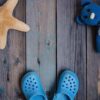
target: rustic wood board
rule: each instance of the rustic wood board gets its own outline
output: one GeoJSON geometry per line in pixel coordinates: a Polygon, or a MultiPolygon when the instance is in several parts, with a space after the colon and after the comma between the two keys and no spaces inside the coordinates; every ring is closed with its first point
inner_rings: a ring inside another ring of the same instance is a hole
{"type": "MultiPolygon", "coordinates": [[[[9,31],[8,37],[7,48],[6,46],[5,50],[0,50],[0,92],[1,90],[0,95],[0,100],[18,100],[22,98],[22,94],[20,90],[20,81],[19,81],[21,76],[25,69],[25,59],[26,61],[25,56],[25,35],[26,37],[25,33],[17,32],[19,31],[15,31],[11,30],[13,31],[9,31]]],[[[16,9],[15,10],[14,15],[18,18],[24,21],[25,21],[25,4],[24,0],[21,0],[18,5],[16,9]]]]}
{"type": "Polygon", "coordinates": [[[97,32],[95,28],[94,27],[92,31],[91,28],[88,28],[87,31],[87,100],[100,100],[100,54],[97,54],[95,51],[95,47],[94,49],[95,45],[95,41],[93,40],[95,40],[96,32],[97,32]]]}
{"type": "MultiPolygon", "coordinates": [[[[8,37],[8,50],[9,60],[8,58],[9,64],[8,80],[9,79],[7,86],[8,88],[7,95],[8,93],[8,100],[19,100],[23,97],[21,92],[20,89],[20,79],[22,75],[25,71],[26,57],[26,43],[25,45],[26,41],[25,43],[26,39],[26,33],[24,33],[17,31],[12,31],[8,32],[10,33],[8,37]]],[[[24,0],[20,0],[17,7],[16,8],[14,14],[17,18],[25,22],[25,16],[26,12],[25,10],[26,6],[26,2],[24,0]]]]}
{"type": "MultiPolygon", "coordinates": [[[[87,100],[100,100],[100,54],[96,53],[95,48],[95,41],[97,30],[97,29],[93,27],[91,28],[92,27],[87,27],[87,100]]],[[[100,1],[99,0],[95,0],[95,2],[100,4],[100,1]]]]}
{"type": "Polygon", "coordinates": [[[39,74],[43,84],[45,91],[48,92],[51,88],[56,78],[56,23],[55,21],[56,15],[55,9],[56,10],[55,2],[56,4],[55,0],[27,0],[26,5],[26,13],[27,15],[26,20],[29,25],[30,25],[31,29],[31,31],[27,33],[26,38],[26,43],[27,45],[26,50],[27,66],[27,70],[33,70],[37,72],[39,74]]]}
{"type": "Polygon", "coordinates": [[[76,12],[81,8],[76,8],[79,7],[80,1],[78,0],[57,0],[57,70],[58,74],[64,69],[69,69],[75,71],[78,75],[80,82],[80,89],[77,98],[77,100],[86,100],[86,31],[85,27],[80,26],[76,25],[75,18],[75,17],[77,14],[76,12]]]}
{"type": "MultiPolygon", "coordinates": [[[[0,100],[25,100],[25,99],[22,94],[20,88],[20,79],[23,73],[29,70],[33,70],[37,72],[39,75],[42,81],[44,88],[47,93],[49,93],[48,96],[50,96],[54,94],[52,90],[56,89],[58,77],[62,70],[67,69],[74,70],[72,71],[76,72],[79,78],[80,83],[80,87],[76,100],[100,100],[100,54],[95,53],[95,41],[96,29],[94,28],[84,26],[77,25],[75,21],[75,17],[80,10],[80,0],[19,0],[19,3],[15,10],[14,15],[18,18],[22,20],[27,22],[30,26],[31,28],[30,32],[26,33],[27,34],[12,30],[9,31],[8,37],[7,46],[4,50],[0,50],[0,100]]],[[[0,5],[1,5],[7,0],[0,0],[0,5]]],[[[99,3],[100,3],[100,0],[95,0],[99,3]]]]}

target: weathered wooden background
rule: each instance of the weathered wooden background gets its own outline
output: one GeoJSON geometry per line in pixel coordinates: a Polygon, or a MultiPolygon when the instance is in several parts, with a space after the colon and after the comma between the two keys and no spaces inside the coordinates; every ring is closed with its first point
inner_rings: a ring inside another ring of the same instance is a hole
{"type": "MultiPolygon", "coordinates": [[[[14,12],[14,15],[18,18],[22,20],[27,22],[30,26],[31,27],[31,31],[27,33],[22,33],[17,31],[11,30],[9,32],[7,44],[7,46],[4,50],[0,50],[0,100],[25,100],[25,99],[21,92],[20,87],[20,81],[21,77],[25,71],[30,70],[34,70],[40,75],[44,88],[47,93],[50,100],[53,95],[55,90],[56,90],[57,82],[59,73],[64,69],[70,69],[76,72],[78,75],[80,82],[80,87],[76,100],[100,100],[100,54],[95,53],[95,41],[96,29],[94,28],[84,26],[80,26],[75,23],[75,17],[79,11],[80,9],[80,4],[81,0],[19,0],[19,2],[14,12]]],[[[0,0],[0,5],[1,5],[7,0],[0,0]]],[[[100,3],[100,1],[99,0],[96,2],[100,3]]]]}

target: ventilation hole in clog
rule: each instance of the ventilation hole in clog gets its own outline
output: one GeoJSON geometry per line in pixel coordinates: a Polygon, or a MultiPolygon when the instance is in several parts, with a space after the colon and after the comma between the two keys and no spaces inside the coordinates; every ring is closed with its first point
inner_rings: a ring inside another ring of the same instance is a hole
{"type": "Polygon", "coordinates": [[[33,77],[33,82],[35,80],[33,77]]]}
{"type": "Polygon", "coordinates": [[[66,83],[66,86],[68,86],[68,83],[66,83]]]}
{"type": "Polygon", "coordinates": [[[26,81],[29,82],[29,80],[26,81]]]}
{"type": "Polygon", "coordinates": [[[31,80],[31,77],[28,78],[31,80]]]}
{"type": "Polygon", "coordinates": [[[32,81],[29,82],[32,83],[32,81]]]}
{"type": "Polygon", "coordinates": [[[29,86],[31,85],[30,83],[29,86]]]}
{"type": "Polygon", "coordinates": [[[67,85],[66,88],[68,88],[67,85]]]}
{"type": "Polygon", "coordinates": [[[37,84],[35,81],[34,84],[37,84]]]}
{"type": "Polygon", "coordinates": [[[64,85],[61,86],[64,87],[64,85]]]}
{"type": "Polygon", "coordinates": [[[38,88],[38,86],[35,87],[38,88]]]}
{"type": "Polygon", "coordinates": [[[75,84],[75,81],[72,83],[75,84]]]}
{"type": "Polygon", "coordinates": [[[69,80],[71,77],[72,76],[69,76],[69,80]]]}
{"type": "Polygon", "coordinates": [[[71,80],[73,81],[73,77],[71,80]]]}
{"type": "Polygon", "coordinates": [[[67,79],[67,77],[64,78],[67,79]]]}
{"type": "Polygon", "coordinates": [[[76,88],[73,89],[76,90],[76,88]]]}
{"type": "Polygon", "coordinates": [[[72,85],[69,87],[72,88],[72,85]]]}
{"type": "Polygon", "coordinates": [[[70,79],[68,79],[68,82],[70,82],[70,79]]]}
{"type": "Polygon", "coordinates": [[[66,83],[66,81],[63,82],[66,83]]]}

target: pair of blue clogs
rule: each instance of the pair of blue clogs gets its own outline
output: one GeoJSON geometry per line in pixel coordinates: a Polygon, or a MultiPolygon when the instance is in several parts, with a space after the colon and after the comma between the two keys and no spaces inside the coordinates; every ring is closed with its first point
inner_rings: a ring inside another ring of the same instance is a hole
{"type": "MultiPolygon", "coordinates": [[[[60,79],[58,87],[57,92],[54,97],[53,100],[74,100],[75,97],[78,91],[79,87],[79,81],[77,76],[74,72],[70,71],[64,71],[61,76],[60,79]]],[[[46,95],[44,91],[41,83],[40,80],[39,76],[34,72],[28,72],[22,79],[21,85],[23,94],[24,94],[27,100],[48,100],[46,95]]]]}

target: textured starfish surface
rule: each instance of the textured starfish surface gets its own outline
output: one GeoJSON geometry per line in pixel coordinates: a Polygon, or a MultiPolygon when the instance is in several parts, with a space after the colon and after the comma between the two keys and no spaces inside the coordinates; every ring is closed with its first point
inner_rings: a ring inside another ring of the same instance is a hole
{"type": "Polygon", "coordinates": [[[6,45],[7,37],[7,33],[9,29],[13,29],[18,30],[24,32],[28,32],[30,29],[28,25],[21,21],[20,21],[14,17],[13,18],[13,14],[12,14],[14,9],[16,6],[18,2],[18,0],[7,0],[7,2],[2,6],[0,6],[0,49],[4,49],[6,45]]]}

